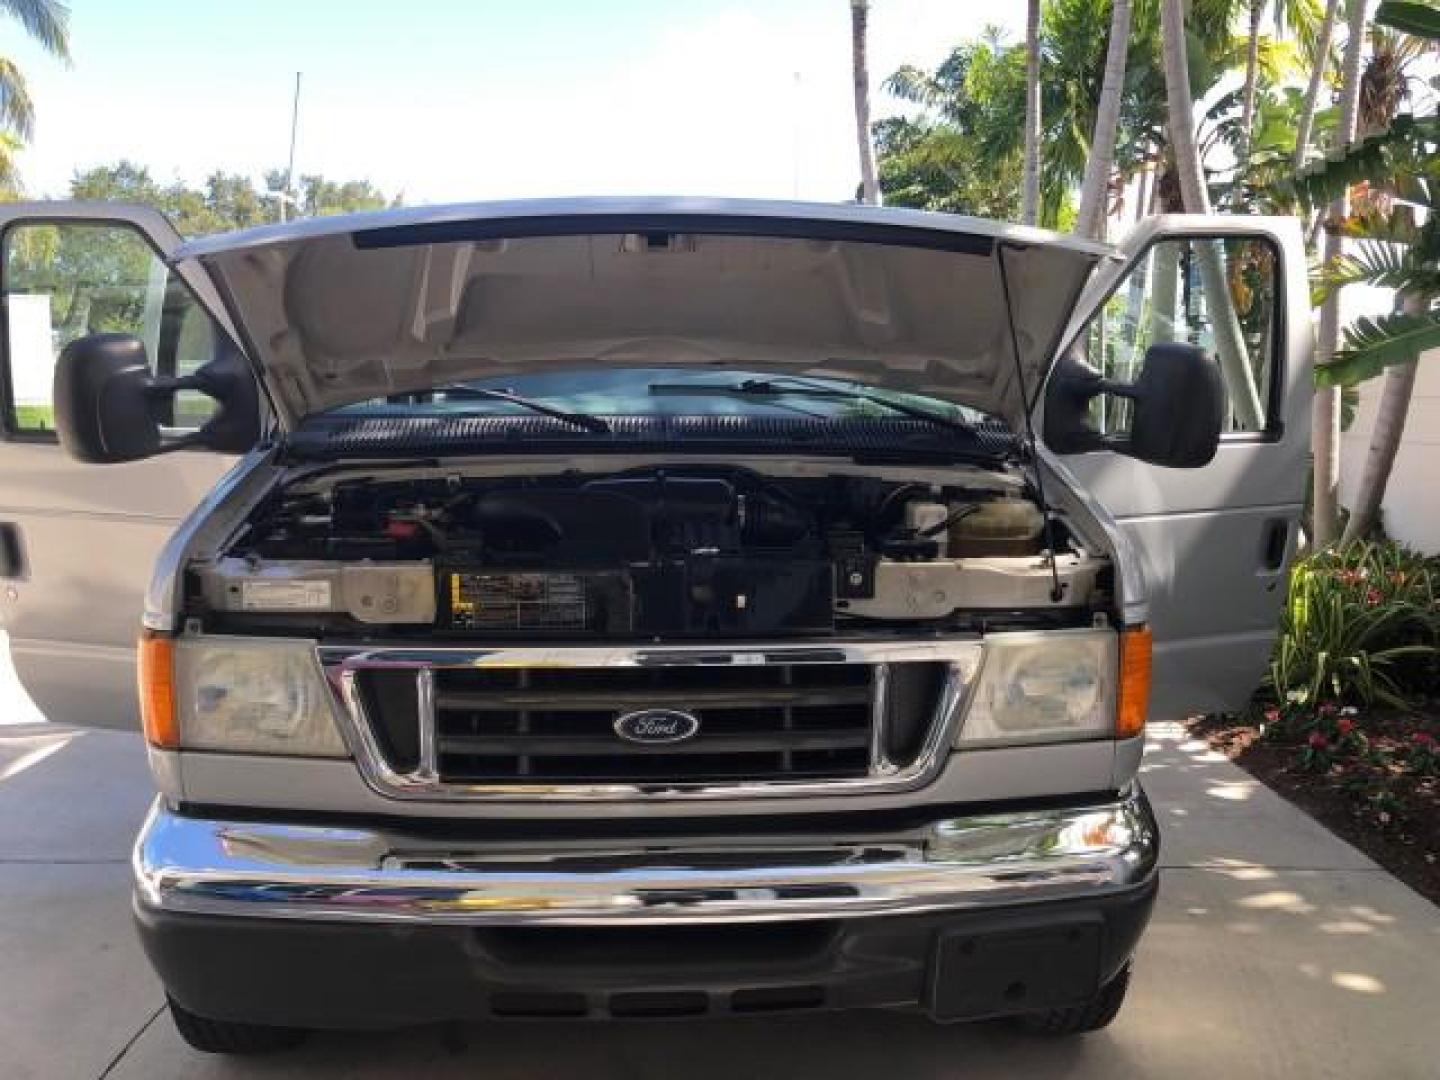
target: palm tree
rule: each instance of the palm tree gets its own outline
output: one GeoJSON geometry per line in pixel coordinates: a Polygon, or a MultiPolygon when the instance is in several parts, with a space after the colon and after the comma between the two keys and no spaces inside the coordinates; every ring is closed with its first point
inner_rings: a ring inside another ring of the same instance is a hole
{"type": "MultiPolygon", "coordinates": [[[[1166,96],[1169,140],[1177,175],[1183,208],[1187,213],[1202,214],[1210,213],[1210,203],[1194,128],[1194,106],[1190,82],[1183,0],[1161,0],[1161,44],[1166,96]]],[[[1227,278],[1217,248],[1211,244],[1197,245],[1197,258],[1205,295],[1213,307],[1213,333],[1231,409],[1241,430],[1260,431],[1263,425],[1264,413],[1241,328],[1232,307],[1226,302],[1229,296],[1227,278]]]]}
{"type": "Polygon", "coordinates": [[[1303,166],[1307,151],[1321,84],[1330,59],[1329,54],[1340,0],[1327,0],[1327,5],[1314,50],[1309,78],[1303,102],[1302,110],[1297,122],[1295,147],[1292,165],[1296,171],[1303,166]]]}
{"type": "MultiPolygon", "coordinates": [[[[1348,386],[1383,373],[1384,383],[1359,490],[1343,539],[1345,544],[1364,537],[1373,528],[1404,427],[1420,353],[1440,346],[1440,226],[1440,115],[1418,118],[1401,116],[1383,133],[1361,142],[1339,159],[1318,163],[1300,177],[1302,197],[1311,202],[1325,202],[1360,182],[1377,197],[1365,200],[1345,219],[1328,222],[1330,230],[1358,240],[1357,249],[1324,266],[1320,285],[1329,298],[1346,286],[1360,283],[1397,290],[1399,311],[1376,319],[1361,318],[1346,330],[1343,344],[1329,361],[1317,368],[1317,380],[1331,386],[1348,386]]],[[[1440,13],[1436,13],[1436,36],[1440,38],[1440,13]]]]}
{"type": "MultiPolygon", "coordinates": [[[[1160,63],[1160,0],[1128,0],[1129,34],[1113,34],[1114,21],[1125,16],[1111,0],[1041,0],[1039,33],[1040,137],[1044,160],[1039,175],[1039,221],[1053,227],[1080,227],[1066,211],[1088,177],[1099,177],[1098,202],[1105,183],[1117,177],[1126,183],[1164,163],[1157,183],[1150,185],[1157,205],[1181,210],[1175,171],[1168,152],[1165,81],[1160,63]],[[1108,174],[1095,163],[1106,148],[1102,135],[1110,126],[1098,123],[1107,67],[1124,72],[1119,85],[1119,124],[1108,174]]],[[[930,143],[929,166],[957,160],[954,147],[963,141],[980,157],[1013,166],[1021,181],[1013,187],[1014,203],[1022,202],[1028,65],[1038,53],[1018,40],[1011,45],[999,31],[987,30],[982,36],[963,42],[933,72],[904,67],[885,82],[885,90],[924,109],[923,120],[907,120],[893,129],[912,164],[922,143],[930,143]]],[[[1219,80],[1244,62],[1244,41],[1230,30],[1236,16],[1250,0],[1188,0],[1192,100],[1208,96],[1219,80]]],[[[912,184],[906,205],[940,205],[948,200],[945,168],[907,171],[912,184]]],[[[1319,0],[1280,0],[1288,23],[1305,40],[1306,28],[1319,24],[1319,0]]],[[[1261,39],[1257,99],[1285,62],[1287,50],[1270,48],[1261,39]]],[[[1239,94],[1223,95],[1238,116],[1239,94]]],[[[1257,102],[1257,133],[1263,115],[1257,102]]]]}
{"type": "MultiPolygon", "coordinates": [[[[1314,52],[1315,62],[1311,66],[1310,85],[1315,88],[1307,94],[1304,122],[1307,141],[1309,125],[1313,122],[1314,94],[1318,94],[1319,80],[1324,70],[1337,0],[1329,0],[1329,9],[1322,29],[1316,21],[1318,11],[1313,0],[1274,0],[1275,41],[1279,40],[1287,28],[1299,38],[1302,46],[1318,45],[1314,52]]],[[[1242,106],[1236,150],[1240,172],[1248,170],[1254,145],[1257,103],[1261,70],[1262,37],[1259,33],[1266,0],[1247,0],[1247,26],[1244,80],[1241,95],[1242,106]]]]}
{"type": "Polygon", "coordinates": [[[1357,107],[1357,130],[1362,137],[1382,132],[1399,114],[1401,106],[1410,96],[1411,85],[1414,79],[1409,70],[1430,52],[1430,44],[1420,37],[1400,33],[1376,24],[1369,29],[1370,55],[1361,74],[1357,107]]]}
{"type": "MultiPolygon", "coordinates": [[[[1080,235],[1095,238],[1103,237],[1106,214],[1106,196],[1108,192],[1120,119],[1121,97],[1125,82],[1131,18],[1131,0],[1113,0],[1111,22],[1102,85],[1092,137],[1090,154],[1083,183],[1075,231],[1080,235]]],[[[1143,185],[1137,201],[1144,202],[1143,185]]]]}
{"type": "MultiPolygon", "coordinates": [[[[1366,537],[1378,522],[1380,510],[1403,435],[1418,369],[1418,358],[1387,368],[1355,501],[1341,538],[1341,545],[1351,544],[1366,537]]],[[[1426,299],[1416,295],[1402,295],[1400,309],[1402,314],[1417,317],[1424,315],[1426,299]]]]}
{"type": "MultiPolygon", "coordinates": [[[[29,141],[34,130],[35,110],[23,74],[15,63],[8,58],[0,57],[0,146],[0,176],[6,189],[18,189],[18,174],[14,161],[15,149],[29,141]]],[[[8,15],[18,21],[26,32],[53,56],[68,63],[70,59],[69,48],[68,8],[55,0],[0,0],[0,15],[8,15]]]]}
{"type": "Polygon", "coordinates": [[[1041,87],[1040,82],[1041,46],[1040,42],[1041,12],[1040,0],[1028,0],[1027,10],[1024,145],[1022,196],[1022,222],[1027,225],[1036,225],[1039,216],[1040,186],[1041,87]]]}
{"type": "Polygon", "coordinates": [[[881,200],[875,164],[870,121],[870,98],[868,64],[868,28],[869,0],[851,0],[852,66],[855,114],[861,176],[861,194],[863,203],[878,205],[881,200]]]}
{"type": "Polygon", "coordinates": [[[1239,164],[1242,171],[1248,166],[1253,139],[1260,42],[1260,27],[1264,6],[1264,0],[1249,0],[1247,45],[1240,128],[1239,164]]]}
{"type": "MultiPolygon", "coordinates": [[[[1355,258],[1344,260],[1338,270],[1342,285],[1347,278],[1396,288],[1400,307],[1396,316],[1373,326],[1380,336],[1347,330],[1345,355],[1363,365],[1363,356],[1389,358],[1360,483],[1341,541],[1345,545],[1366,537],[1375,525],[1405,427],[1417,373],[1419,355],[1427,341],[1440,346],[1440,314],[1429,311],[1440,292],[1440,170],[1432,116],[1428,142],[1423,122],[1417,136],[1409,124],[1393,127],[1400,106],[1409,96],[1411,77],[1406,69],[1440,40],[1440,9],[1409,11],[1409,35],[1376,26],[1371,29],[1372,54],[1360,79],[1358,123],[1366,134],[1390,130],[1400,147],[1387,159],[1368,158],[1365,199],[1357,199],[1345,231],[1370,236],[1370,242],[1355,258]],[[1417,210],[1424,214],[1425,224],[1417,229],[1412,224],[1417,210]],[[1389,245],[1397,240],[1404,245],[1398,249],[1389,245]]],[[[1376,21],[1385,22],[1392,8],[1381,6],[1376,21]]]]}
{"type": "Polygon", "coordinates": [[[1167,132],[1183,209],[1189,213],[1203,214],[1210,212],[1210,202],[1194,127],[1194,104],[1190,76],[1184,0],[1161,0],[1161,46],[1166,100],[1167,132]]]}
{"type": "MultiPolygon", "coordinates": [[[[922,118],[897,123],[894,132],[905,131],[904,155],[911,158],[922,140],[933,145],[932,163],[957,160],[956,148],[964,144],[966,155],[995,170],[986,202],[991,205],[1016,205],[1006,216],[1019,221],[1024,184],[1027,66],[1036,53],[995,27],[987,27],[980,36],[961,42],[932,72],[904,66],[882,84],[890,94],[922,108],[922,118]]],[[[1074,198],[1090,170],[1097,147],[1091,148],[1103,87],[1114,10],[1111,0],[1045,0],[1040,4],[1040,144],[1043,148],[1043,168],[1038,170],[1038,223],[1054,228],[1074,228],[1074,198]]],[[[1159,54],[1154,0],[1126,0],[1129,6],[1128,68],[1119,87],[1121,120],[1109,171],[1128,178],[1154,162],[1156,137],[1163,118],[1163,93],[1151,59],[1159,54]]],[[[933,169],[922,199],[908,198],[906,205],[940,206],[948,201],[947,169],[933,169]]],[[[972,170],[961,167],[955,175],[967,179],[972,170]]],[[[1124,53],[1116,53],[1116,63],[1124,63],[1124,53]]],[[[1101,172],[1101,185],[1111,177],[1101,172]]],[[[890,163],[882,160],[882,175],[890,163]]]]}
{"type": "MultiPolygon", "coordinates": [[[[1013,220],[1023,220],[1025,96],[1027,55],[1023,44],[1010,42],[1000,28],[991,26],[978,37],[961,43],[930,73],[906,65],[895,72],[882,84],[891,95],[922,107],[925,115],[915,120],[884,120],[894,134],[904,132],[903,156],[914,161],[922,147],[928,160],[922,198],[906,197],[905,204],[946,209],[951,197],[968,188],[970,213],[984,212],[1013,220]]],[[[1083,167],[1085,154],[1071,145],[1079,128],[1072,123],[1068,130],[1048,129],[1044,132],[1048,150],[1045,173],[1040,178],[1038,221],[1055,228],[1072,186],[1080,179],[1075,161],[1083,167]]],[[[1062,79],[1041,80],[1042,92],[1060,91],[1062,79]]],[[[1046,106],[1041,111],[1044,117],[1061,117],[1064,111],[1046,106]]],[[[887,138],[882,143],[887,159],[897,143],[887,138]]],[[[882,172],[900,163],[885,159],[882,172]]]]}
{"type": "MultiPolygon", "coordinates": [[[[1313,542],[1316,547],[1327,546],[1335,540],[1339,531],[1339,462],[1341,415],[1340,395],[1335,385],[1317,385],[1312,407],[1313,512],[1313,542]]],[[[1343,150],[1354,141],[1356,134],[1363,50],[1368,0],[1349,0],[1347,15],[1347,39],[1342,66],[1342,81],[1336,147],[1343,150]]],[[[1332,292],[1321,305],[1317,335],[1316,364],[1325,364],[1333,358],[1339,341],[1339,292],[1332,292]]],[[[1333,264],[1343,253],[1343,240],[1340,231],[1332,229],[1326,232],[1322,258],[1323,265],[1333,264]]],[[[1343,190],[1330,206],[1330,218],[1337,220],[1347,217],[1348,197],[1343,190]]]]}

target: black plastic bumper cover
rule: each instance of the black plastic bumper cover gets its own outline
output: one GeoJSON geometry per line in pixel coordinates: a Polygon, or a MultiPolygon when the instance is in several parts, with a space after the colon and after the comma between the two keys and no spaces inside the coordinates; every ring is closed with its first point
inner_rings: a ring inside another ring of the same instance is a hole
{"type": "Polygon", "coordinates": [[[223,1020],[322,1028],[385,1028],[437,1021],[514,1017],[621,1018],[752,1014],[798,1010],[875,1007],[919,1009],[940,1020],[965,1020],[1039,1010],[1082,1002],[1117,973],[1130,957],[1149,918],[1159,882],[1154,873],[1139,885],[1103,896],[913,915],[692,926],[487,928],[452,925],[353,924],[163,912],[136,901],[136,915],[145,950],[168,991],[184,1007],[200,1015],[223,1020]]]}

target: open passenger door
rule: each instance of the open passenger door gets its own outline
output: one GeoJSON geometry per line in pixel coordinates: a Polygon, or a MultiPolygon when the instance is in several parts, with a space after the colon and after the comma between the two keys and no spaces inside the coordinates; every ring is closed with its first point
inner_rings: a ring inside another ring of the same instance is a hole
{"type": "MultiPolygon", "coordinates": [[[[190,375],[224,350],[235,350],[233,328],[204,269],[171,261],[181,239],[165,217],[151,208],[106,203],[9,203],[0,208],[0,283],[4,314],[0,361],[0,613],[15,671],[42,713],[51,721],[124,728],[136,726],[134,650],[145,590],[157,554],[173,530],[233,463],[235,456],[196,449],[98,468],[72,459],[57,442],[52,384],[57,359],[64,346],[98,332],[130,334],[141,341],[153,376],[173,379],[190,375]]],[[[176,395],[157,418],[170,438],[180,440],[212,419],[217,403],[203,394],[188,391],[176,395]]]]}

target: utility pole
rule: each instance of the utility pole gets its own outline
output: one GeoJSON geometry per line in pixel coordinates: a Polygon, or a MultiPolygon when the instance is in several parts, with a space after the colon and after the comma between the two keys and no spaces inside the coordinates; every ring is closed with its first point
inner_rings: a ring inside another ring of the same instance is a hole
{"type": "Polygon", "coordinates": [[[289,153],[285,175],[284,188],[279,197],[279,221],[286,222],[287,214],[286,204],[291,194],[298,123],[298,110],[300,97],[302,73],[297,71],[295,77],[295,86],[293,98],[290,131],[289,153]]]}
{"type": "Polygon", "coordinates": [[[792,115],[792,198],[798,200],[800,196],[801,154],[802,76],[801,71],[797,70],[793,72],[792,115]]]}

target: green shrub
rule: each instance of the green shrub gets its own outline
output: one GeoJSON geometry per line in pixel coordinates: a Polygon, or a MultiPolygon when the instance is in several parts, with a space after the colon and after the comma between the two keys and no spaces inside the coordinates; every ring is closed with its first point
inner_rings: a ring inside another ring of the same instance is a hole
{"type": "Polygon", "coordinates": [[[1322,552],[1298,562],[1293,570],[1267,687],[1277,700],[1311,707],[1323,701],[1400,706],[1433,690],[1440,662],[1440,564],[1390,543],[1375,543],[1322,552]]]}

